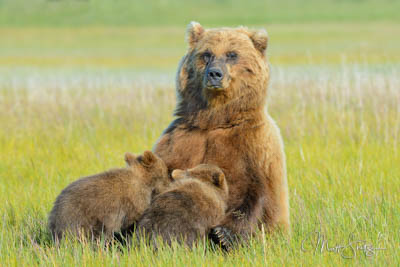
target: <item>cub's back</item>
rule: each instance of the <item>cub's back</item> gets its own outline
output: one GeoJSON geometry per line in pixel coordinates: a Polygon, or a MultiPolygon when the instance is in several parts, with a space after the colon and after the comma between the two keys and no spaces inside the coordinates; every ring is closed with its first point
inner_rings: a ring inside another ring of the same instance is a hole
{"type": "MultiPolygon", "coordinates": [[[[150,202],[150,195],[139,197],[144,189],[141,181],[133,171],[128,168],[123,169],[113,169],[105,172],[90,176],[84,177],[72,183],[65,188],[56,199],[54,206],[49,216],[48,224],[53,236],[60,238],[64,231],[68,229],[75,231],[78,228],[82,227],[87,229],[91,229],[96,221],[102,221],[113,212],[117,212],[123,207],[131,206],[129,202],[129,197],[135,197],[138,203],[145,202],[150,202]]],[[[139,212],[143,212],[144,209],[139,212]]]]}
{"type": "Polygon", "coordinates": [[[136,179],[135,174],[129,169],[113,169],[102,173],[85,177],[73,182],[64,189],[62,191],[56,200],[56,205],[66,205],[71,204],[80,206],[85,205],[89,206],[95,202],[99,204],[104,202],[111,203],[119,198],[121,194],[126,195],[127,191],[135,191],[142,186],[139,184],[141,183],[140,179],[136,179]]]}
{"type": "Polygon", "coordinates": [[[171,185],[170,189],[159,195],[153,199],[149,208],[145,211],[138,224],[139,233],[144,231],[149,238],[155,238],[156,235],[161,235],[164,241],[170,244],[172,239],[184,239],[186,244],[191,246],[198,237],[205,236],[210,228],[214,226],[224,217],[226,205],[212,185],[208,185],[196,179],[189,178],[189,179],[178,180],[171,185]]]}

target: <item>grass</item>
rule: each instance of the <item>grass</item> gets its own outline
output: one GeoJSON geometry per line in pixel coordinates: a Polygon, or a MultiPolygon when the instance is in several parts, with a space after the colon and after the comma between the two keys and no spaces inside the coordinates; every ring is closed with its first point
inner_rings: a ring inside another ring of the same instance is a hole
{"type": "Polygon", "coordinates": [[[0,266],[62,266],[135,265],[213,266],[236,265],[246,266],[283,265],[356,265],[395,266],[399,264],[400,217],[399,213],[400,163],[400,48],[399,1],[385,0],[342,1],[324,0],[241,1],[237,0],[203,1],[201,5],[194,1],[152,1],[142,5],[139,1],[73,0],[0,0],[0,203],[0,266]],[[198,20],[207,27],[247,25],[251,27],[266,27],[270,36],[268,55],[273,69],[269,89],[268,110],[281,128],[287,157],[292,233],[290,239],[282,235],[269,236],[261,232],[248,245],[227,255],[210,249],[205,243],[191,251],[179,246],[173,248],[163,247],[156,253],[142,244],[129,251],[116,247],[106,248],[100,244],[89,244],[67,239],[58,249],[51,243],[46,226],[47,216],[56,197],[63,188],[79,177],[124,165],[123,155],[126,151],[139,152],[151,148],[170,121],[175,103],[174,81],[175,69],[186,48],[184,33],[186,25],[190,20],[198,20]],[[309,240],[316,241],[315,231],[321,232],[331,247],[361,240],[369,245],[364,249],[385,248],[371,255],[360,249],[354,252],[348,247],[342,251],[349,259],[320,246],[314,251],[309,240]]]}
{"type": "Polygon", "coordinates": [[[369,67],[345,65],[340,67],[324,68],[274,67],[270,90],[269,111],[280,125],[286,146],[291,207],[292,236],[289,241],[283,236],[253,239],[250,247],[240,249],[227,256],[221,253],[205,250],[203,245],[190,252],[179,246],[174,250],[166,248],[155,254],[149,248],[139,247],[130,252],[121,253],[117,248],[106,249],[70,241],[57,249],[50,242],[46,228],[47,215],[55,198],[62,188],[78,177],[102,171],[115,166],[123,166],[123,154],[127,151],[139,152],[151,147],[171,120],[175,97],[172,81],[161,74],[152,78],[137,79],[134,73],[126,70],[106,74],[93,71],[56,75],[52,72],[39,71],[28,73],[2,73],[0,96],[0,152],[0,200],[3,204],[0,208],[0,261],[9,265],[104,265],[113,264],[146,266],[151,265],[177,265],[216,266],[228,264],[243,265],[281,264],[322,265],[356,264],[395,265],[399,262],[398,247],[400,218],[398,211],[400,176],[400,149],[399,69],[395,66],[369,67]],[[302,241],[315,229],[324,233],[331,244],[347,244],[350,234],[356,240],[364,240],[375,247],[386,247],[385,251],[377,251],[375,255],[367,257],[359,250],[351,261],[334,253],[302,252],[302,241]]]}
{"type": "Polygon", "coordinates": [[[278,1],[270,0],[261,1],[255,0],[242,1],[238,0],[207,0],[199,2],[192,0],[187,1],[177,0],[157,0],[149,1],[144,4],[139,0],[120,0],[116,1],[102,0],[0,0],[0,25],[9,26],[53,26],[57,27],[91,25],[115,25],[157,26],[161,25],[178,26],[185,25],[191,20],[206,21],[211,25],[236,25],[241,24],[248,25],[272,23],[287,23],[332,22],[347,22],[386,21],[399,22],[398,10],[400,9],[400,2],[395,0],[282,0],[278,1]]]}
{"type": "MultiPolygon", "coordinates": [[[[0,43],[0,67],[9,67],[64,68],[70,69],[83,68],[123,69],[150,70],[173,70],[186,50],[186,44],[184,40],[186,22],[178,27],[94,27],[88,26],[77,28],[28,27],[24,28],[6,27],[0,28],[0,36],[5,36],[0,43]]],[[[400,63],[400,55],[397,50],[400,45],[400,28],[397,24],[381,22],[375,23],[318,24],[311,23],[294,25],[282,24],[256,25],[252,27],[266,27],[270,36],[268,52],[272,65],[296,65],[300,64],[319,65],[331,65],[347,63],[377,64],[400,63]]]]}

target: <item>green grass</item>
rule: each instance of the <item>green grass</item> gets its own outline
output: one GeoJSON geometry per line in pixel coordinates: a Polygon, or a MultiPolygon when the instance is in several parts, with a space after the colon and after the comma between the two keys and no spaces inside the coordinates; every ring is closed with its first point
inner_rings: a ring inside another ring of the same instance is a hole
{"type": "Polygon", "coordinates": [[[136,248],[132,251],[123,253],[116,248],[109,250],[71,241],[58,248],[51,245],[46,228],[47,215],[55,198],[61,189],[80,176],[96,173],[112,167],[124,165],[123,156],[125,151],[140,152],[151,147],[171,120],[175,97],[172,81],[161,74],[154,74],[155,77],[138,79],[135,73],[125,70],[106,74],[96,71],[61,73],[42,71],[3,73],[0,83],[0,120],[2,124],[0,131],[0,206],[0,262],[10,265],[86,265],[90,266],[114,264],[147,266],[168,264],[182,266],[190,264],[200,266],[231,264],[260,266],[265,262],[276,265],[281,264],[326,264],[334,266],[341,264],[367,264],[395,266],[399,261],[398,247],[400,218],[398,211],[400,180],[400,148],[399,67],[364,67],[347,65],[333,68],[274,67],[270,90],[269,111],[281,127],[286,146],[291,208],[292,234],[290,241],[280,235],[252,240],[250,246],[236,251],[228,256],[199,247],[191,252],[179,246],[174,251],[166,248],[155,254],[147,247],[136,248]],[[350,260],[333,253],[301,252],[302,241],[314,230],[324,231],[331,244],[348,244],[349,236],[386,249],[368,258],[360,251],[350,260]]]}
{"type": "MultiPolygon", "coordinates": [[[[0,35],[3,39],[0,43],[0,67],[8,68],[12,67],[57,68],[75,69],[80,68],[114,69],[159,70],[174,70],[177,64],[186,51],[187,45],[184,40],[186,23],[176,27],[116,27],[44,28],[30,27],[24,28],[6,27],[0,28],[0,35]]],[[[353,63],[370,64],[377,64],[400,63],[400,54],[397,49],[400,45],[400,27],[393,23],[377,23],[317,24],[310,23],[297,25],[273,24],[253,27],[266,27],[270,36],[268,54],[272,65],[297,65],[301,64],[316,65],[329,65],[353,63]]]]}
{"type": "Polygon", "coordinates": [[[400,2],[395,0],[282,0],[278,1],[270,0],[261,1],[255,0],[242,1],[238,0],[206,0],[201,2],[193,0],[184,1],[180,0],[156,0],[144,2],[139,0],[118,0],[114,1],[106,0],[0,0],[0,25],[27,26],[69,26],[92,25],[129,25],[144,26],[175,25],[180,26],[187,23],[191,20],[206,21],[211,25],[223,25],[281,23],[317,22],[380,21],[391,21],[400,22],[398,14],[400,7],[400,2]]]}
{"type": "Polygon", "coordinates": [[[336,1],[332,0],[233,1],[149,1],[141,5],[138,0],[58,0],[0,0],[0,203],[0,266],[48,265],[53,266],[95,266],[102,265],[147,266],[151,265],[198,266],[332,265],[358,265],[395,266],[399,264],[400,216],[399,210],[400,162],[400,52],[399,1],[383,0],[336,1]],[[268,104],[269,111],[280,127],[284,139],[287,158],[292,234],[290,238],[282,235],[268,236],[260,232],[247,247],[237,249],[228,255],[213,251],[203,244],[191,252],[182,247],[169,248],[163,247],[156,253],[146,246],[138,246],[130,251],[67,240],[58,248],[51,243],[46,226],[47,216],[56,197],[64,187],[79,177],[124,165],[123,156],[126,151],[139,152],[151,148],[170,121],[175,103],[174,80],[176,65],[187,49],[184,39],[185,27],[190,20],[200,21],[205,27],[246,25],[253,27],[266,27],[270,36],[268,54],[272,67],[268,104]],[[326,251],[302,251],[302,243],[314,230],[324,233],[331,246],[348,244],[350,240],[363,240],[375,247],[386,247],[369,258],[360,250],[351,260],[326,251]]]}

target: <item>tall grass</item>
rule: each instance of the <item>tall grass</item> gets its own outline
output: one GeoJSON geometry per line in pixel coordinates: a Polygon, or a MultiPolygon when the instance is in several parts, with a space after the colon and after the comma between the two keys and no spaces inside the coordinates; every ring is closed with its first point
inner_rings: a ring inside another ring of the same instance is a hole
{"type": "Polygon", "coordinates": [[[282,235],[268,236],[261,232],[248,246],[237,250],[228,255],[207,248],[202,244],[191,252],[180,246],[173,249],[165,247],[156,253],[146,246],[135,247],[132,251],[122,251],[117,247],[106,248],[79,243],[73,240],[65,242],[58,248],[51,243],[46,227],[47,215],[55,198],[61,189],[80,176],[96,173],[111,167],[123,165],[123,153],[127,151],[138,152],[151,148],[158,137],[171,120],[175,101],[173,85],[173,73],[138,73],[125,70],[115,70],[111,72],[87,71],[2,70],[0,80],[0,203],[0,263],[7,265],[127,265],[144,266],[153,265],[200,266],[285,264],[290,265],[319,265],[366,264],[395,266],[399,261],[398,247],[400,218],[398,209],[400,181],[400,71],[397,65],[370,66],[345,64],[337,67],[276,67],[272,69],[272,78],[269,90],[268,109],[279,125],[284,138],[287,159],[291,209],[292,233],[290,239],[282,235]],[[310,250],[310,242],[301,243],[314,231],[320,231],[329,241],[329,246],[348,244],[352,240],[363,240],[375,247],[385,248],[368,257],[362,250],[356,250],[356,255],[348,248],[342,252],[353,259],[347,259],[336,253],[310,250]]]}

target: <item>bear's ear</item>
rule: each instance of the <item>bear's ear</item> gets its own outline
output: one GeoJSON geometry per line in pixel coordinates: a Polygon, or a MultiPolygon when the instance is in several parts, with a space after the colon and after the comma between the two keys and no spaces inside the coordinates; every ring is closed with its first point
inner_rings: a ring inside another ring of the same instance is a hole
{"type": "Polygon", "coordinates": [[[185,176],[185,172],[184,170],[176,169],[172,171],[171,175],[174,180],[176,180],[183,179],[185,176]]]}
{"type": "Polygon", "coordinates": [[[137,159],[143,166],[147,167],[151,167],[157,160],[156,156],[150,151],[145,151],[143,154],[143,156],[139,156],[137,159]]]}
{"type": "Polygon", "coordinates": [[[126,152],[124,157],[125,161],[128,166],[133,166],[136,162],[137,164],[137,156],[136,156],[133,154],[129,152],[126,152]]]}
{"type": "Polygon", "coordinates": [[[187,40],[189,44],[190,48],[194,48],[194,47],[199,40],[201,39],[204,32],[205,31],[203,27],[197,22],[192,21],[188,26],[187,29],[187,40]]]}
{"type": "Polygon", "coordinates": [[[255,48],[264,55],[267,48],[268,42],[268,35],[265,29],[261,29],[263,30],[250,30],[248,31],[248,35],[251,40],[252,41],[255,48]]]}
{"type": "Polygon", "coordinates": [[[225,179],[225,175],[222,173],[216,173],[212,175],[212,182],[215,186],[220,187],[222,187],[223,184],[225,179]]]}

